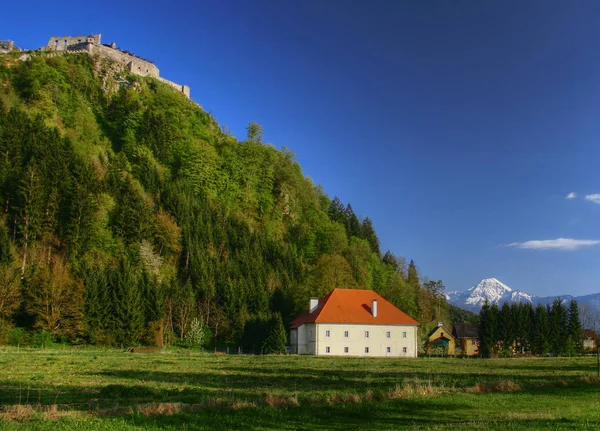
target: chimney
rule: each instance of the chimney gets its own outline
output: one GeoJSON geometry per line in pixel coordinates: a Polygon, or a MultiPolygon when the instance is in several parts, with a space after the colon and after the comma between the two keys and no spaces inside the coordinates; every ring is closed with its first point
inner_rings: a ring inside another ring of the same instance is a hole
{"type": "Polygon", "coordinates": [[[315,311],[319,304],[319,299],[317,298],[311,298],[309,304],[309,313],[311,314],[315,311]]]}
{"type": "Polygon", "coordinates": [[[377,300],[372,300],[372,304],[371,309],[373,317],[377,317],[378,313],[378,304],[377,300]]]}
{"type": "Polygon", "coordinates": [[[438,322],[438,327],[442,327],[443,326],[443,322],[439,321],[438,322]]]}

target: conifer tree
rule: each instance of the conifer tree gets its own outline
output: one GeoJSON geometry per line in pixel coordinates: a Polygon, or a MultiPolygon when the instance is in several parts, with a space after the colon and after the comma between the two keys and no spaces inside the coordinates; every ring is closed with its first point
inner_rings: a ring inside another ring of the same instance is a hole
{"type": "Polygon", "coordinates": [[[112,271],[110,280],[112,313],[110,327],[116,342],[122,346],[130,346],[138,344],[144,327],[144,309],[141,291],[139,288],[138,277],[136,268],[127,262],[126,258],[122,258],[120,265],[112,271]]]}
{"type": "Polygon", "coordinates": [[[549,308],[540,304],[535,308],[534,333],[534,354],[545,356],[550,352],[552,348],[551,344],[552,332],[549,315],[549,308]]]}
{"type": "Polygon", "coordinates": [[[557,299],[553,301],[550,313],[550,323],[552,334],[552,339],[551,343],[552,347],[552,351],[554,355],[561,355],[566,353],[569,332],[567,311],[564,306],[561,299],[557,299]]]}
{"type": "Polygon", "coordinates": [[[576,300],[572,299],[569,306],[568,313],[568,335],[573,345],[575,354],[581,352],[583,348],[583,335],[579,312],[578,304],[576,300]]]}
{"type": "Polygon", "coordinates": [[[408,269],[407,281],[409,285],[415,289],[420,288],[419,276],[417,270],[416,266],[413,260],[411,259],[408,269]]]}
{"type": "Polygon", "coordinates": [[[287,334],[284,327],[281,315],[280,313],[276,313],[273,319],[266,339],[263,344],[262,349],[263,353],[268,354],[283,354],[287,353],[286,347],[287,341],[287,334]]]}
{"type": "Polygon", "coordinates": [[[484,358],[488,358],[495,352],[498,339],[498,310],[495,303],[491,307],[486,299],[480,311],[479,337],[481,354],[484,358]]]}

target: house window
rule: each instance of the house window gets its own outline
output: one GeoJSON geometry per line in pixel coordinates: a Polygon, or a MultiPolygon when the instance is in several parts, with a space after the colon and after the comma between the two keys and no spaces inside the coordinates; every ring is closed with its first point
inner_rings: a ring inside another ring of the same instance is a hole
{"type": "Polygon", "coordinates": [[[349,337],[349,331],[344,331],[344,337],[347,338],[349,337]]]}
{"type": "Polygon", "coordinates": [[[471,340],[471,345],[474,346],[476,345],[476,341],[475,340],[471,340]]]}
{"type": "Polygon", "coordinates": [[[369,347],[365,347],[365,353],[368,354],[369,352],[369,347]]]}
{"type": "Polygon", "coordinates": [[[387,351],[387,353],[391,353],[391,347],[388,346],[386,349],[387,351]]]}
{"type": "Polygon", "coordinates": [[[326,353],[330,353],[331,351],[330,352],[330,348],[328,345],[326,348],[326,353]]]}
{"type": "Polygon", "coordinates": [[[444,333],[442,331],[440,336],[443,337],[444,337],[444,333]]]}
{"type": "Polygon", "coordinates": [[[349,348],[348,347],[344,347],[344,353],[349,353],[349,348]]]}
{"type": "Polygon", "coordinates": [[[365,338],[369,338],[369,331],[365,331],[365,338]]]}
{"type": "Polygon", "coordinates": [[[405,330],[402,334],[402,338],[407,338],[407,333],[405,330]]]}
{"type": "Polygon", "coordinates": [[[55,42],[55,47],[58,48],[59,42],[57,39],[55,42]]]}
{"type": "Polygon", "coordinates": [[[326,330],[325,332],[325,336],[328,337],[330,337],[330,330],[326,330]]]}
{"type": "Polygon", "coordinates": [[[312,339],[313,333],[311,329],[309,332],[309,339],[312,339]]]}
{"type": "Polygon", "coordinates": [[[403,347],[402,349],[403,353],[407,353],[407,347],[403,347]]]}
{"type": "Polygon", "coordinates": [[[391,338],[391,333],[392,332],[388,331],[386,333],[386,338],[391,338]]]}

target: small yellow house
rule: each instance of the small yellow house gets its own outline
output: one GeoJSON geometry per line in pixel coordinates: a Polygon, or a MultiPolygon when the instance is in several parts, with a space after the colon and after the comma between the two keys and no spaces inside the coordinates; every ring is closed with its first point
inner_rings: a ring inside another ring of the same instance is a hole
{"type": "Polygon", "coordinates": [[[431,331],[428,338],[427,354],[432,355],[438,354],[451,355],[455,355],[455,350],[456,342],[455,338],[452,334],[452,332],[445,327],[442,322],[438,322],[438,327],[431,331]]]}
{"type": "Polygon", "coordinates": [[[461,354],[467,356],[479,356],[479,330],[476,325],[468,324],[454,324],[453,333],[457,343],[461,350],[461,354]]]}

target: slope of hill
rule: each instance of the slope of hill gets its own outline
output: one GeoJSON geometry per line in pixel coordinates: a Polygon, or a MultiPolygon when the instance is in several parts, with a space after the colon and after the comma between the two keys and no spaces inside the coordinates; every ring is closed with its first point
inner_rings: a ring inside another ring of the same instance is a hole
{"type": "Polygon", "coordinates": [[[196,104],[154,78],[133,76],[117,64],[83,54],[48,57],[41,53],[30,53],[30,59],[23,62],[11,53],[0,56],[0,258],[0,297],[0,325],[14,324],[48,331],[67,340],[112,344],[159,343],[189,339],[192,330],[223,341],[239,341],[249,334],[254,343],[276,312],[287,322],[307,306],[310,296],[322,297],[335,287],[373,288],[412,316],[422,315],[427,304],[414,269],[411,280],[390,252],[383,256],[370,218],[360,218],[337,198],[332,200],[303,174],[292,153],[262,142],[260,125],[250,124],[246,141],[240,142],[220,128],[214,119],[196,104]]]}

